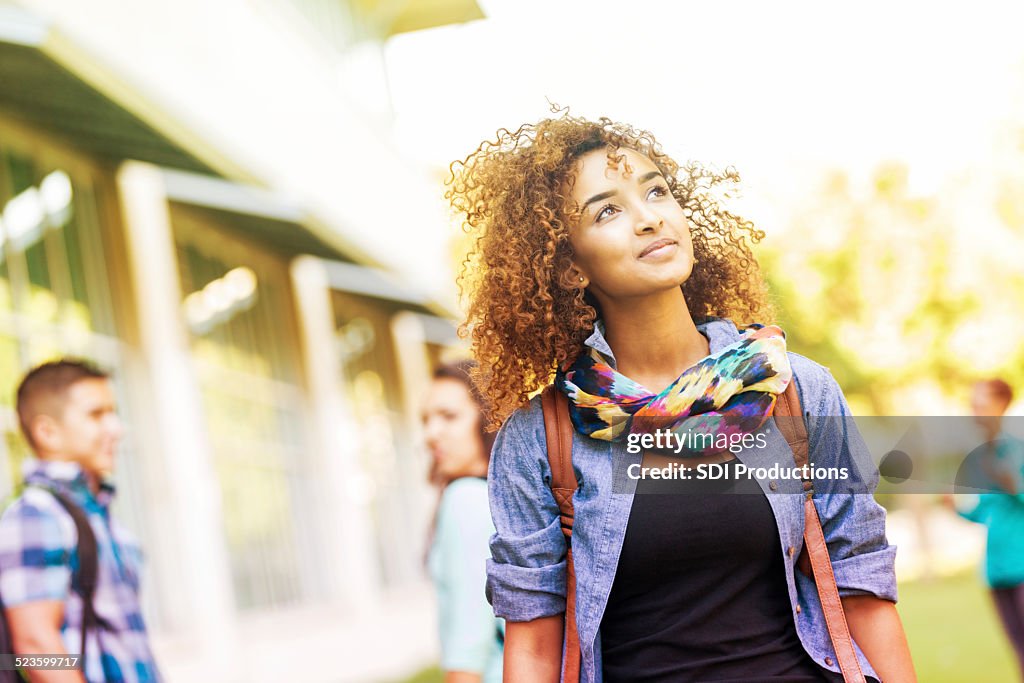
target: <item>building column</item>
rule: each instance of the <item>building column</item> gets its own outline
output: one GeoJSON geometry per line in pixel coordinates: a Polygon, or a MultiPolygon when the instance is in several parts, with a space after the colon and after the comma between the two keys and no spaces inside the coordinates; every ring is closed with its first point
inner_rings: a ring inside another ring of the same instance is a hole
{"type": "Polygon", "coordinates": [[[182,295],[172,226],[163,178],[158,168],[139,162],[126,162],[118,169],[117,178],[131,278],[136,304],[133,316],[138,326],[141,366],[148,369],[149,410],[137,411],[150,413],[147,427],[155,433],[139,434],[136,440],[145,461],[146,504],[159,512],[151,516],[159,527],[152,538],[143,539],[161,566],[162,585],[157,587],[175,639],[186,640],[191,654],[201,661],[205,679],[229,681],[238,669],[239,648],[230,567],[221,508],[220,492],[203,413],[202,402],[181,307],[182,295]]]}
{"type": "Polygon", "coordinates": [[[408,311],[401,311],[391,316],[390,329],[394,344],[403,402],[403,432],[400,468],[403,479],[403,489],[411,499],[407,509],[411,510],[411,517],[404,533],[404,541],[417,548],[422,542],[424,527],[420,520],[431,520],[438,502],[438,494],[434,486],[428,484],[430,460],[423,436],[421,416],[425,399],[432,382],[432,370],[427,350],[427,337],[422,315],[408,311]]]}
{"type": "Polygon", "coordinates": [[[378,556],[369,506],[373,495],[372,480],[363,470],[359,461],[357,430],[358,426],[341,388],[342,373],[336,336],[336,324],[327,272],[321,260],[310,256],[300,256],[292,262],[291,273],[303,350],[303,358],[316,446],[312,465],[320,475],[318,494],[325,522],[327,566],[338,568],[338,575],[331,578],[332,592],[357,613],[372,610],[380,598],[380,584],[375,560],[378,556]]]}
{"type": "Polygon", "coordinates": [[[410,438],[413,443],[421,443],[421,426],[419,418],[423,400],[430,386],[432,370],[428,359],[424,327],[421,316],[409,311],[400,311],[392,316],[390,323],[391,333],[394,340],[397,362],[403,393],[403,413],[410,438]]]}

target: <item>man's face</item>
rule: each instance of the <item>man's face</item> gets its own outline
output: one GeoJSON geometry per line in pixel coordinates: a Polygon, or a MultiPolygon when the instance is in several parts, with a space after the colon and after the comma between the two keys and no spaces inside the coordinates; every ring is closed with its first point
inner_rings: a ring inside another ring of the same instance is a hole
{"type": "Polygon", "coordinates": [[[108,379],[82,379],[69,387],[61,414],[51,419],[42,431],[43,445],[47,451],[63,460],[76,462],[87,472],[94,475],[104,475],[113,471],[117,447],[123,434],[122,424],[116,412],[116,404],[112,385],[108,379]]]}

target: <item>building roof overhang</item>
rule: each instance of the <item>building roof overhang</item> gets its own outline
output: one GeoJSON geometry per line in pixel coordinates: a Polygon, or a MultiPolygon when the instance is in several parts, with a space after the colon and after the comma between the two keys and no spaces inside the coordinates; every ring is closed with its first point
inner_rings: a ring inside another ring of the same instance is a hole
{"type": "Polygon", "coordinates": [[[293,202],[268,189],[192,133],[61,36],[48,22],[23,8],[0,4],[0,110],[15,120],[20,120],[113,167],[128,159],[146,162],[161,167],[169,201],[201,209],[237,231],[287,253],[312,255],[338,265],[330,286],[342,290],[393,301],[444,316],[452,315],[446,306],[416,294],[345,238],[343,231],[324,223],[293,202]]]}

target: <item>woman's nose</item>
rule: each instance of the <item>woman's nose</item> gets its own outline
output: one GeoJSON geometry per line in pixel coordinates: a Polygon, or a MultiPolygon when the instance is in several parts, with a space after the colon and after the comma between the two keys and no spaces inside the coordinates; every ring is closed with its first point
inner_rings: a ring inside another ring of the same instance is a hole
{"type": "Polygon", "coordinates": [[[634,230],[637,234],[641,234],[659,231],[663,224],[663,220],[660,215],[644,202],[639,202],[635,212],[635,217],[634,230]]]}
{"type": "Polygon", "coordinates": [[[427,420],[423,426],[423,431],[424,439],[428,446],[435,444],[437,441],[439,433],[438,425],[436,420],[427,420]]]}

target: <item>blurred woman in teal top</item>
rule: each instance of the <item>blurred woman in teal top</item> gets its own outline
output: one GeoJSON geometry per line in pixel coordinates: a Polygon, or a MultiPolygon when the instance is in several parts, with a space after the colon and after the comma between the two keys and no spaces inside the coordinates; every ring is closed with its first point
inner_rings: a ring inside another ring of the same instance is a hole
{"type": "Polygon", "coordinates": [[[995,379],[978,382],[973,389],[971,403],[973,413],[984,434],[987,447],[976,462],[982,479],[987,480],[992,491],[973,496],[959,496],[956,501],[957,512],[964,518],[987,526],[987,542],[985,562],[985,577],[990,587],[999,616],[1015,650],[1024,680],[1024,443],[1003,431],[1002,418],[1012,400],[1012,390],[1006,382],[995,379]]]}
{"type": "Polygon", "coordinates": [[[481,398],[469,376],[474,363],[465,361],[440,367],[436,372],[423,410],[424,436],[432,458],[432,480],[443,487],[434,525],[428,564],[437,591],[441,648],[441,666],[445,673],[445,683],[499,683],[502,677],[503,621],[495,618],[485,595],[486,561],[490,556],[488,541],[494,530],[489,511],[486,480],[489,457],[495,434],[485,431],[481,398]]]}

